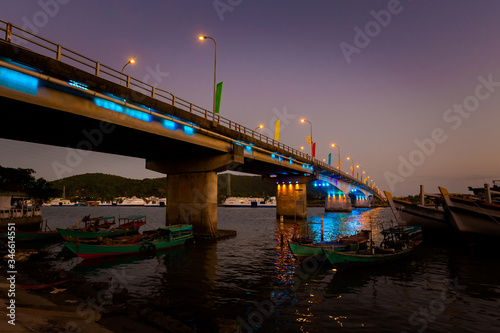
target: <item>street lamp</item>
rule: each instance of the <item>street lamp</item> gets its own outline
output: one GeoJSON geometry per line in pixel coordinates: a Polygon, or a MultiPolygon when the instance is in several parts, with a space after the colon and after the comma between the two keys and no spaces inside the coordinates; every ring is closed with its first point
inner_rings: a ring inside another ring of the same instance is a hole
{"type": "Polygon", "coordinates": [[[131,58],[123,67],[121,71],[120,84],[120,86],[122,82],[122,78],[125,67],[130,64],[134,64],[135,63],[135,59],[131,58]]]}
{"type": "Polygon", "coordinates": [[[363,178],[363,175],[362,174],[365,173],[360,166],[361,165],[356,165],[356,167],[358,170],[359,168],[361,172],[361,182],[363,178]]]}
{"type": "Polygon", "coordinates": [[[310,138],[311,144],[310,142],[311,146],[311,160],[313,157],[313,142],[314,144],[312,133],[312,123],[309,121],[303,118],[301,119],[301,123],[303,123],[308,122],[310,125],[310,138]]]}
{"type": "Polygon", "coordinates": [[[260,124],[257,128],[256,127],[254,131],[258,131],[256,130],[260,129],[264,128],[264,125],[260,124]]]}
{"type": "Polygon", "coordinates": [[[214,43],[215,48],[214,63],[214,78],[213,97],[213,116],[215,120],[216,98],[216,67],[217,49],[216,40],[211,37],[207,36],[199,36],[199,40],[204,41],[202,40],[208,39],[212,40],[214,43]]]}
{"type": "Polygon", "coordinates": [[[332,142],[331,147],[337,147],[338,149],[338,168],[340,172],[341,169],[341,156],[340,147],[337,145],[333,143],[332,142]]]}

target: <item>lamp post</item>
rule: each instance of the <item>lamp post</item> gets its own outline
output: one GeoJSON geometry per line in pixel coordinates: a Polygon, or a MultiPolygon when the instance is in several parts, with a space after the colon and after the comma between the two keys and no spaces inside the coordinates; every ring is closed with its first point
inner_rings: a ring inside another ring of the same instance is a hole
{"type": "Polygon", "coordinates": [[[264,125],[260,124],[257,128],[256,127],[254,131],[257,131],[259,129],[263,129],[264,127],[264,125]]]}
{"type": "Polygon", "coordinates": [[[338,168],[340,172],[341,169],[341,156],[340,147],[337,145],[333,143],[330,145],[333,147],[337,147],[338,149],[338,168]]]}
{"type": "Polygon", "coordinates": [[[361,182],[363,178],[363,175],[362,174],[365,173],[360,166],[361,165],[356,165],[356,167],[358,170],[359,168],[361,172],[361,182]]]}
{"type": "Polygon", "coordinates": [[[346,159],[351,161],[351,165],[352,175],[354,178],[354,166],[353,161],[350,157],[346,157],[348,158],[346,159]]]}
{"type": "Polygon", "coordinates": [[[121,71],[120,84],[121,86],[122,82],[122,79],[124,70],[126,66],[130,64],[134,64],[135,63],[135,59],[131,58],[123,67],[121,71]]]}
{"type": "Polygon", "coordinates": [[[212,40],[214,43],[215,48],[214,63],[214,78],[213,97],[213,116],[215,120],[215,112],[216,104],[215,106],[216,100],[216,67],[217,49],[217,45],[215,39],[211,37],[207,36],[199,36],[199,40],[203,40],[208,39],[212,40]]]}
{"type": "Polygon", "coordinates": [[[314,144],[312,133],[312,123],[309,121],[303,118],[301,120],[302,123],[308,122],[310,125],[310,132],[311,148],[311,161],[313,157],[313,142],[314,144]]]}

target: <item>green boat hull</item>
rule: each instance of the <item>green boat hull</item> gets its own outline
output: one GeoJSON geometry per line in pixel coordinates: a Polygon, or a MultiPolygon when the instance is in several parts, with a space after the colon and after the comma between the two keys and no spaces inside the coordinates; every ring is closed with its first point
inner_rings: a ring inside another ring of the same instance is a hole
{"type": "MultiPolygon", "coordinates": [[[[61,235],[56,231],[41,232],[15,231],[15,240],[18,241],[22,242],[31,241],[54,241],[61,240],[61,235]]],[[[10,232],[6,231],[1,231],[4,236],[8,238],[10,232]]]]}
{"type": "Polygon", "coordinates": [[[155,251],[159,251],[183,245],[187,239],[175,239],[177,240],[152,241],[152,242],[129,245],[95,245],[76,242],[64,242],[64,245],[74,253],[80,257],[86,259],[91,259],[112,256],[116,256],[143,253],[151,253],[155,251]]]}
{"type": "Polygon", "coordinates": [[[334,251],[327,249],[323,249],[325,255],[330,263],[337,269],[356,268],[367,267],[384,264],[405,258],[412,253],[412,247],[399,252],[379,254],[359,253],[355,251],[344,252],[334,251]]]}
{"type": "MultiPolygon", "coordinates": [[[[92,259],[104,257],[146,253],[150,253],[180,246],[183,246],[186,241],[193,238],[192,226],[188,225],[180,226],[169,226],[158,229],[158,233],[154,233],[155,237],[152,239],[146,239],[142,241],[137,236],[129,238],[123,242],[115,242],[111,244],[98,244],[95,242],[64,242],[64,245],[75,254],[85,259],[92,259]]],[[[141,235],[140,237],[145,237],[141,235]]]]}
{"type": "Polygon", "coordinates": [[[302,243],[300,242],[288,241],[289,247],[293,255],[298,259],[302,260],[311,257],[316,256],[317,259],[323,258],[325,261],[323,250],[324,248],[328,249],[332,249],[335,251],[341,251],[345,249],[347,245],[340,243],[333,242],[321,243],[302,243]]]}

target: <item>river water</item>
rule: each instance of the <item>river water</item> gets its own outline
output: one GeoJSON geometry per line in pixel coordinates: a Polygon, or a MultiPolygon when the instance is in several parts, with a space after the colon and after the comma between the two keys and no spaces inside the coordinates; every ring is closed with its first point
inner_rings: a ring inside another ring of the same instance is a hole
{"type": "MultiPolygon", "coordinates": [[[[312,259],[302,263],[296,262],[285,243],[293,233],[294,221],[284,221],[283,226],[285,244],[281,246],[280,222],[275,217],[275,208],[218,208],[218,210],[218,229],[237,230],[237,237],[212,243],[198,242],[192,246],[161,252],[149,258],[130,257],[98,262],[88,262],[74,256],[61,244],[46,245],[52,268],[72,271],[91,281],[117,281],[135,298],[133,302],[146,305],[159,299],[168,300],[162,311],[203,333],[209,320],[214,317],[238,320],[242,331],[273,332],[329,332],[338,330],[346,332],[500,332],[500,251],[487,252],[466,247],[445,237],[426,241],[417,249],[412,257],[397,263],[375,268],[338,272],[328,265],[312,259]]],[[[352,213],[324,213],[324,207],[309,207],[307,223],[301,223],[297,230],[319,240],[321,233],[320,215],[324,215],[324,236],[326,240],[372,228],[377,244],[381,228],[389,226],[392,214],[389,208],[354,209],[352,213]]],[[[44,207],[42,213],[52,227],[69,227],[85,215],[122,217],[133,214],[146,214],[148,223],[144,230],[164,225],[166,208],[138,207],[44,207]]]]}

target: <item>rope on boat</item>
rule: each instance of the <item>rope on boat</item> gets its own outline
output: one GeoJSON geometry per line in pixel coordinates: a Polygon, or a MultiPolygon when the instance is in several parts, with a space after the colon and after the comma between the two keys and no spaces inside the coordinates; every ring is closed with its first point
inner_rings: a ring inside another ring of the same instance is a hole
{"type": "Polygon", "coordinates": [[[482,212],[484,214],[491,218],[492,220],[498,224],[500,224],[500,221],[499,221],[493,216],[485,211],[485,209],[479,205],[478,204],[476,201],[474,201],[474,205],[478,207],[482,212]]]}

